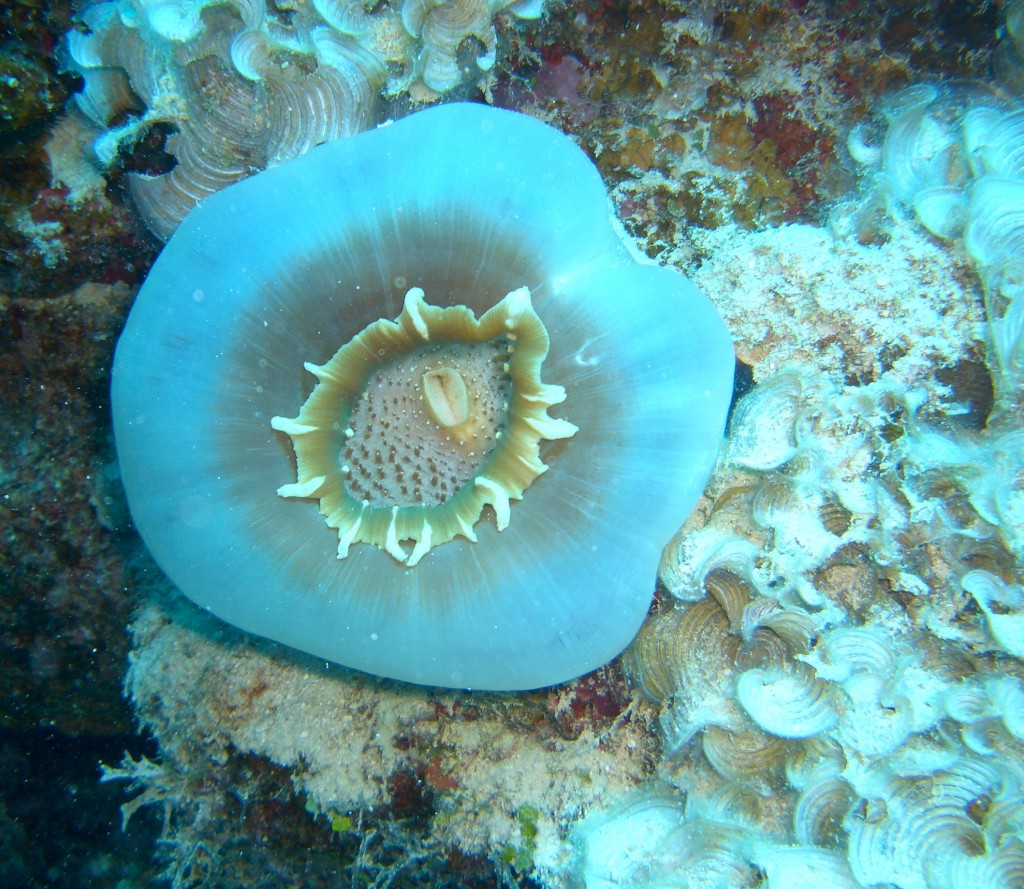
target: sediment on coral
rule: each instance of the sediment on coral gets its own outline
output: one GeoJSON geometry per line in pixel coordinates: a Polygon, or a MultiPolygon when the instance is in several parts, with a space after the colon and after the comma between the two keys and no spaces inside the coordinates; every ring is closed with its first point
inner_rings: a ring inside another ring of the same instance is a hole
{"type": "Polygon", "coordinates": [[[860,203],[849,204],[835,218],[840,228],[870,237],[869,230],[895,215],[914,219],[939,238],[960,244],[973,262],[982,283],[985,299],[988,351],[994,379],[996,413],[1019,421],[1024,383],[1024,171],[1021,159],[1024,144],[1024,69],[1024,3],[1014,1],[1006,11],[1006,33],[993,58],[995,81],[916,83],[885,99],[879,115],[853,129],[848,144],[851,156],[872,172],[870,191],[860,203]]]}

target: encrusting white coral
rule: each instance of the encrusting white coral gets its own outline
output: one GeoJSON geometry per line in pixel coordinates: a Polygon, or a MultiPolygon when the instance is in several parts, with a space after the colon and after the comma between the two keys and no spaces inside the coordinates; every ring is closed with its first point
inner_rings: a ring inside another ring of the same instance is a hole
{"type": "Polygon", "coordinates": [[[165,148],[177,163],[169,172],[130,174],[131,191],[145,222],[160,239],[167,239],[187,212],[204,197],[249,175],[302,154],[318,144],[364,131],[377,123],[380,94],[397,95],[423,87],[422,99],[439,96],[490,70],[497,56],[493,18],[504,9],[521,18],[538,18],[543,4],[534,0],[453,0],[443,3],[415,0],[380,4],[370,12],[357,0],[306,0],[281,5],[243,0],[97,0],[81,10],[79,27],[67,34],[67,64],[85,80],[76,104],[98,129],[94,145],[98,160],[104,167],[158,126],[170,129],[165,148]],[[460,46],[475,39],[484,47],[473,72],[460,64],[460,46]]]}
{"type": "Polygon", "coordinates": [[[913,84],[888,99],[882,110],[881,131],[872,140],[865,135],[870,124],[862,124],[850,135],[849,148],[853,158],[873,170],[873,191],[862,207],[885,206],[889,212],[914,216],[930,231],[942,239],[960,241],[975,264],[984,289],[990,363],[994,372],[997,412],[1018,413],[1024,385],[1024,162],[1024,93],[1021,89],[1024,3],[1017,1],[1007,9],[1007,37],[996,52],[995,68],[1002,83],[913,84]]]}

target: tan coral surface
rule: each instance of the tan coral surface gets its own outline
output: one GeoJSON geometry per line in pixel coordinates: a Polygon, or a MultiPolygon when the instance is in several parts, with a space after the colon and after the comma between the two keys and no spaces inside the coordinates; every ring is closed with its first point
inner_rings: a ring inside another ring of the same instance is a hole
{"type": "MultiPolygon", "coordinates": [[[[442,692],[384,681],[295,653],[269,643],[256,642],[206,616],[180,598],[164,601],[156,598],[142,612],[134,625],[135,645],[128,686],[142,719],[159,738],[164,761],[156,774],[145,774],[145,764],[122,776],[138,778],[143,786],[174,786],[224,767],[231,757],[249,753],[289,770],[294,789],[306,797],[306,809],[339,825],[338,819],[390,804],[396,806],[394,776],[417,769],[435,808],[428,846],[434,856],[455,848],[466,854],[500,855],[501,849],[528,851],[527,863],[559,884],[568,858],[563,827],[604,800],[620,796],[649,776],[656,746],[644,719],[645,703],[630,705],[608,731],[585,730],[575,738],[553,729],[549,716],[568,704],[551,691],[531,696],[442,692]],[[523,812],[528,812],[537,832],[526,842],[522,836],[523,812]]],[[[213,815],[200,809],[192,824],[171,824],[168,837],[179,844],[179,856],[191,847],[182,839],[197,832],[209,838],[215,831],[197,822],[213,815]]],[[[173,800],[188,812],[186,799],[173,800]]]]}

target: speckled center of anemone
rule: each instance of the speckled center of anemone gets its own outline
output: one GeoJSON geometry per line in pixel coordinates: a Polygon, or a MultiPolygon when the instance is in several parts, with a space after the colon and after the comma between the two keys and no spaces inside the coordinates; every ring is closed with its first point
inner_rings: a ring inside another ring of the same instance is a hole
{"type": "Polygon", "coordinates": [[[427,305],[419,288],[408,291],[402,313],[394,322],[382,319],[369,325],[322,366],[304,364],[319,382],[294,419],[274,417],[271,427],[290,436],[296,455],[297,481],[277,489],[280,497],[317,499],[328,526],[339,531],[338,558],[346,558],[353,543],[372,544],[412,567],[433,548],[460,535],[476,543],[474,527],[487,505],[493,510],[498,531],[509,525],[510,506],[547,467],[540,459],[540,440],[571,437],[578,429],[569,421],[548,416],[547,409],[565,400],[565,389],[541,382],[540,371],[550,343],[546,330],[532,306],[528,288],[511,292],[478,320],[466,306],[443,308],[427,305]]]}
{"type": "Polygon", "coordinates": [[[512,389],[509,367],[511,339],[504,335],[482,344],[452,343],[429,345],[396,358],[370,375],[365,391],[349,413],[347,428],[351,431],[340,454],[349,494],[375,507],[440,505],[474,477],[490,456],[506,428],[512,389]]]}

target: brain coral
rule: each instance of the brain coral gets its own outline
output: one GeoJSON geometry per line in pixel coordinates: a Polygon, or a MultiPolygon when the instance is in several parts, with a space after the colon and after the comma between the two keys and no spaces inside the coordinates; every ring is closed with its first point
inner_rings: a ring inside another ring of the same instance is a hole
{"type": "Polygon", "coordinates": [[[521,18],[539,17],[542,4],[533,0],[467,0],[407,0],[378,4],[369,12],[356,0],[306,0],[276,4],[255,0],[101,0],[82,10],[79,29],[68,33],[67,64],[83,76],[84,88],[77,98],[78,107],[101,129],[94,146],[100,162],[109,166],[120,149],[133,144],[157,125],[171,129],[166,148],[176,161],[175,168],[157,175],[131,174],[132,195],[148,227],[163,240],[169,237],[186,213],[202,198],[250,174],[302,154],[322,142],[363,131],[377,121],[379,93],[399,94],[411,87],[425,88],[428,97],[453,89],[473,74],[457,60],[465,40],[483,47],[475,68],[485,72],[495,63],[496,41],[492,20],[504,8],[521,18]]]}
{"type": "Polygon", "coordinates": [[[327,145],[211,196],[191,213],[153,266],[119,342],[113,374],[114,431],[134,521],[162,568],[189,597],[233,624],[325,658],[388,677],[440,686],[506,689],[539,687],[571,678],[608,661],[632,639],[647,611],[662,547],[692,509],[715,462],[731,392],[733,355],[729,336],[711,304],[681,275],[634,260],[610,220],[605,190],[593,165],[568,138],[525,115],[457,103],[418,113],[396,124],[327,145]]]}

